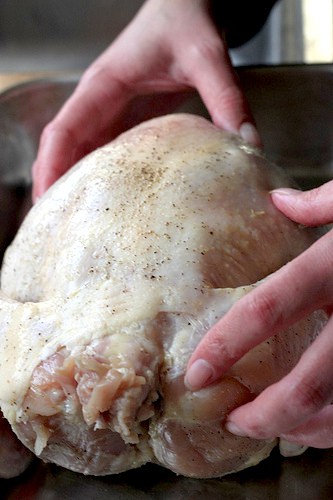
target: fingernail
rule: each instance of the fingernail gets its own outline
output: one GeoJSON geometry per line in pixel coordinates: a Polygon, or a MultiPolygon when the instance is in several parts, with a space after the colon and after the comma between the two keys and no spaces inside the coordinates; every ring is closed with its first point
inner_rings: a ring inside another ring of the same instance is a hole
{"type": "Polygon", "coordinates": [[[258,132],[256,128],[252,123],[248,122],[242,124],[239,130],[239,134],[244,141],[255,146],[259,146],[260,147],[262,145],[260,137],[258,132]]]}
{"type": "Polygon", "coordinates": [[[191,366],[188,370],[185,379],[185,385],[191,390],[198,390],[202,388],[205,384],[213,378],[214,374],[214,370],[211,364],[206,361],[202,359],[197,359],[191,366]]]}
{"type": "Polygon", "coordinates": [[[245,431],[241,429],[235,424],[233,422],[227,421],[225,425],[226,430],[230,433],[240,437],[246,437],[247,435],[245,431]]]}
{"type": "Polygon", "coordinates": [[[303,453],[307,448],[307,446],[294,443],[291,442],[282,438],[280,438],[279,445],[279,449],[282,456],[286,457],[290,457],[297,456],[303,453]]]}
{"type": "Polygon", "coordinates": [[[271,191],[270,190],[270,194],[275,194],[285,196],[296,195],[301,193],[303,191],[297,190],[299,189],[287,188],[278,188],[271,191]]]}

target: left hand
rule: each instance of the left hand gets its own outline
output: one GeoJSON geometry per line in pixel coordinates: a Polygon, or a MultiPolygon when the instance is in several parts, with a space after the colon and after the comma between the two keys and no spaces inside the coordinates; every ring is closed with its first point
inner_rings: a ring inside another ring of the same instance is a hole
{"type": "MultiPolygon", "coordinates": [[[[197,390],[215,381],[249,350],[253,347],[317,309],[323,309],[330,313],[333,305],[333,230],[330,230],[309,248],[236,303],[224,317],[208,332],[194,352],[189,362],[186,381],[189,388],[197,390]],[[244,317],[248,326],[244,330],[244,317]]],[[[326,325],[313,343],[304,353],[295,368],[278,382],[265,389],[255,400],[232,411],[226,424],[229,431],[235,434],[260,439],[279,437],[298,444],[320,448],[333,448],[333,320],[331,316],[326,325]]],[[[288,189],[279,189],[272,193],[272,201],[280,211],[295,222],[309,226],[333,223],[333,180],[318,188],[305,192],[288,189]]]]}

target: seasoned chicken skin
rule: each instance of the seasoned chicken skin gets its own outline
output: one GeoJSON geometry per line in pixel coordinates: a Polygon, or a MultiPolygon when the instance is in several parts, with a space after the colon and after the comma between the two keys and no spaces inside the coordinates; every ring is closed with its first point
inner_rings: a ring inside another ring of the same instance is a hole
{"type": "Polygon", "coordinates": [[[325,318],[317,313],[254,349],[242,359],[215,385],[194,393],[185,389],[184,374],[188,359],[205,332],[244,294],[264,278],[308,247],[317,238],[314,230],[302,228],[283,217],[272,205],[269,195],[271,189],[289,183],[288,179],[259,153],[236,137],[220,130],[205,119],[189,115],[171,115],[143,123],[86,157],[51,188],[29,213],[5,257],[2,271],[0,311],[0,399],[2,411],[20,440],[39,457],[79,472],[98,475],[122,472],[149,462],[156,462],[180,474],[195,477],[215,477],[253,465],[267,456],[276,443],[232,436],[224,427],[225,416],[234,408],[252,399],[266,387],[287,373],[313,339],[325,318]]]}

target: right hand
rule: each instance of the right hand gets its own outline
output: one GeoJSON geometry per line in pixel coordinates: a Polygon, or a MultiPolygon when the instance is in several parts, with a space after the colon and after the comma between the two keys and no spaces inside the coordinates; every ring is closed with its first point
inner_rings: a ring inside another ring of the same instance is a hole
{"type": "MultiPolygon", "coordinates": [[[[196,391],[218,380],[235,363],[252,348],[321,308],[329,315],[328,320],[309,347],[305,350],[294,368],[278,382],[269,386],[252,401],[235,409],[229,414],[226,424],[227,430],[239,436],[246,436],[255,439],[268,439],[279,437],[299,445],[326,448],[333,447],[333,255],[333,228],[302,253],[272,274],[258,286],[238,301],[213,328],[208,331],[197,347],[190,360],[186,380],[188,387],[196,391]]],[[[299,224],[306,226],[319,226],[333,223],[333,180],[317,188],[304,192],[288,188],[274,190],[271,195],[274,204],[287,217],[299,224]]]]}
{"type": "Polygon", "coordinates": [[[37,157],[33,167],[34,198],[40,197],[48,187],[84,155],[107,142],[126,129],[146,119],[172,111],[179,105],[192,88],[198,91],[216,125],[242,136],[249,142],[259,145],[260,141],[248,104],[239,86],[238,79],[231,65],[226,44],[219,34],[209,14],[209,2],[204,0],[148,0],[135,18],[113,43],[85,72],[73,94],[55,117],[43,131],[37,157]]]}

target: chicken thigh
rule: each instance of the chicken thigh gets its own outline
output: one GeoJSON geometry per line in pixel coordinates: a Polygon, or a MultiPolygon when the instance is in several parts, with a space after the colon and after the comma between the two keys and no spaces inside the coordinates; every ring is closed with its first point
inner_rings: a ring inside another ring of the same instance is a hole
{"type": "Polygon", "coordinates": [[[123,134],[119,138],[89,155],[58,181],[31,210],[5,256],[1,279],[0,316],[0,400],[2,412],[23,444],[42,459],[85,474],[101,475],[121,472],[153,461],[187,477],[217,477],[252,465],[267,457],[277,441],[260,441],[230,435],[224,427],[225,416],[234,408],[252,399],[266,387],[286,374],[313,340],[325,320],[324,314],[319,312],[250,351],[216,385],[191,393],[184,387],[184,375],[188,359],[203,335],[243,294],[309,246],[317,237],[315,230],[300,227],[281,215],[270,202],[269,190],[291,182],[258,152],[234,136],[220,130],[203,118],[176,114],[148,121],[123,134]]]}

